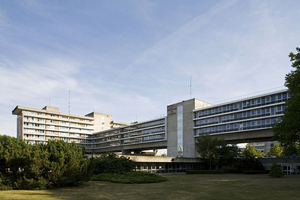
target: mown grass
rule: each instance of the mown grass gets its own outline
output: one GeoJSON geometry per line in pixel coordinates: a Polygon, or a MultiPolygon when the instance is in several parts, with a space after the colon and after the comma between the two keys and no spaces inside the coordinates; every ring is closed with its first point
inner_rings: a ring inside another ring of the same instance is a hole
{"type": "Polygon", "coordinates": [[[144,184],[129,184],[113,183],[105,181],[92,181],[78,187],[68,188],[63,188],[48,190],[38,190],[34,191],[22,190],[0,191],[0,199],[76,199],[128,199],[132,200],[153,199],[199,199],[204,200],[235,199],[239,200],[246,199],[270,199],[275,200],[280,199],[291,200],[300,199],[300,175],[288,175],[283,178],[271,178],[264,174],[253,175],[233,174],[194,174],[192,175],[182,174],[176,175],[164,175],[168,178],[167,182],[144,184]]]}

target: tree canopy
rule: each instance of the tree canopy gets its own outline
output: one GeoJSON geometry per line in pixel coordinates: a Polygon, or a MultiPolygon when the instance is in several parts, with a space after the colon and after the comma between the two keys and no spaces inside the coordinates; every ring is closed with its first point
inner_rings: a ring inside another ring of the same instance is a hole
{"type": "Polygon", "coordinates": [[[211,136],[206,134],[198,138],[198,152],[203,159],[207,159],[210,165],[210,170],[212,165],[212,164],[229,165],[233,163],[233,157],[237,157],[238,151],[238,147],[235,145],[227,145],[226,141],[223,139],[214,138],[211,136]]]}
{"type": "Polygon", "coordinates": [[[283,155],[283,149],[278,142],[277,144],[273,146],[267,154],[273,156],[278,157],[282,157],[283,155]]]}
{"type": "Polygon", "coordinates": [[[265,155],[264,153],[259,151],[259,150],[255,148],[255,145],[250,145],[249,142],[246,146],[246,148],[241,154],[245,156],[246,157],[261,157],[265,155]]]}
{"type": "Polygon", "coordinates": [[[280,123],[275,123],[273,130],[274,134],[273,139],[279,141],[283,147],[285,154],[299,154],[299,148],[295,148],[295,145],[299,143],[300,139],[300,81],[300,48],[296,47],[297,53],[295,54],[291,52],[289,55],[290,59],[292,62],[292,67],[296,70],[292,70],[290,73],[286,74],[285,81],[285,85],[288,89],[288,91],[291,95],[291,99],[286,102],[287,108],[285,109],[285,113],[280,123]]]}
{"type": "Polygon", "coordinates": [[[61,140],[49,140],[47,144],[30,144],[12,137],[6,136],[0,136],[0,187],[2,183],[8,189],[42,189],[51,187],[71,185],[77,185],[84,181],[89,181],[93,171],[93,166],[90,165],[90,161],[83,159],[83,150],[74,143],[68,143],[61,140]]]}

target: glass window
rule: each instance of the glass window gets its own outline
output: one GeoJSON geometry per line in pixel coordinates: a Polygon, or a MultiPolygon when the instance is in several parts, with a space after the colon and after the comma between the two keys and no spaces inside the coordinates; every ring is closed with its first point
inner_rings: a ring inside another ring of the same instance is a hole
{"type": "Polygon", "coordinates": [[[251,124],[253,126],[255,126],[255,121],[252,121],[251,124]]]}
{"type": "Polygon", "coordinates": [[[266,103],[265,102],[265,98],[260,99],[262,100],[262,104],[266,103]]]}
{"type": "Polygon", "coordinates": [[[255,100],[251,100],[251,105],[255,105],[255,100]]]}
{"type": "Polygon", "coordinates": [[[242,117],[242,113],[238,113],[237,115],[237,119],[241,119],[242,117]]]}
{"type": "Polygon", "coordinates": [[[260,125],[261,124],[261,120],[257,120],[257,125],[260,125]]]}
{"type": "Polygon", "coordinates": [[[270,119],[266,119],[266,124],[269,124],[270,123],[270,119]]]}
{"type": "Polygon", "coordinates": [[[267,108],[265,109],[267,114],[268,113],[270,112],[270,108],[267,108]]]}
{"type": "Polygon", "coordinates": [[[261,113],[264,114],[265,114],[265,109],[261,109],[261,113]]]}
{"type": "Polygon", "coordinates": [[[261,124],[264,125],[265,125],[265,120],[263,120],[265,119],[261,120],[261,124]]]}
{"type": "Polygon", "coordinates": [[[281,95],[280,93],[277,97],[278,101],[279,100],[281,99],[281,95]]]}
{"type": "Polygon", "coordinates": [[[272,97],[271,95],[271,100],[273,103],[276,99],[274,98],[277,96],[274,95],[272,97]]]}
{"type": "Polygon", "coordinates": [[[251,111],[251,115],[254,116],[255,115],[255,111],[251,111]]]}
{"type": "Polygon", "coordinates": [[[277,109],[279,111],[281,111],[281,106],[278,106],[277,109]]]}
{"type": "Polygon", "coordinates": [[[261,111],[262,110],[257,110],[257,114],[260,115],[261,111]]]}
{"type": "Polygon", "coordinates": [[[177,144],[178,156],[183,156],[183,106],[178,106],[177,109],[177,144]]]}
{"type": "Polygon", "coordinates": [[[271,109],[271,115],[274,115],[275,114],[275,110],[273,106],[271,109]]]}
{"type": "Polygon", "coordinates": [[[260,104],[261,100],[262,99],[257,99],[257,104],[260,104]]]}
{"type": "Polygon", "coordinates": [[[270,101],[270,97],[266,97],[266,102],[269,102],[270,101]]]}
{"type": "Polygon", "coordinates": [[[273,117],[271,120],[271,124],[274,124],[275,120],[273,117]]]}
{"type": "Polygon", "coordinates": [[[283,97],[284,100],[287,99],[287,93],[285,93],[284,92],[283,97]]]}

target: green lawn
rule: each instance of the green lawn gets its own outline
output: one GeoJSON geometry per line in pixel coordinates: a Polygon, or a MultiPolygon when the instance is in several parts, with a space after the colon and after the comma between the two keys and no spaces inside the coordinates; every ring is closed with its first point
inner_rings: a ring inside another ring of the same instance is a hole
{"type": "Polygon", "coordinates": [[[200,174],[187,175],[185,174],[180,174],[176,175],[163,175],[168,178],[168,182],[145,184],[123,184],[100,181],[89,182],[79,187],[54,189],[50,190],[38,190],[34,191],[22,190],[0,191],[0,199],[73,199],[86,199],[90,200],[95,199],[128,199],[132,200],[153,199],[170,199],[174,200],[181,199],[198,199],[205,200],[226,199],[230,200],[235,199],[239,200],[246,199],[260,200],[261,199],[267,200],[268,199],[274,200],[279,199],[289,200],[300,199],[300,175],[288,175],[283,178],[271,178],[266,175],[253,175],[231,174],[216,175],[200,174]]]}

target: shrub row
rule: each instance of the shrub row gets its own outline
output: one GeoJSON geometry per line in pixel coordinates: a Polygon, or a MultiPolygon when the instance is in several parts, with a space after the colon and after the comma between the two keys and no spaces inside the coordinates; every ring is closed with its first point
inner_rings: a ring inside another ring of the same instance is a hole
{"type": "Polygon", "coordinates": [[[118,174],[110,173],[106,173],[95,175],[90,179],[93,181],[109,181],[117,183],[127,183],[125,184],[131,183],[129,184],[138,183],[154,183],[167,181],[167,178],[164,177],[157,174],[152,174],[148,172],[124,172],[126,173],[118,174]]]}
{"type": "Polygon", "coordinates": [[[264,170],[246,170],[242,173],[247,174],[265,174],[268,173],[264,170]]]}
{"type": "Polygon", "coordinates": [[[186,173],[189,174],[222,174],[225,172],[221,170],[186,170],[186,173]]]}

